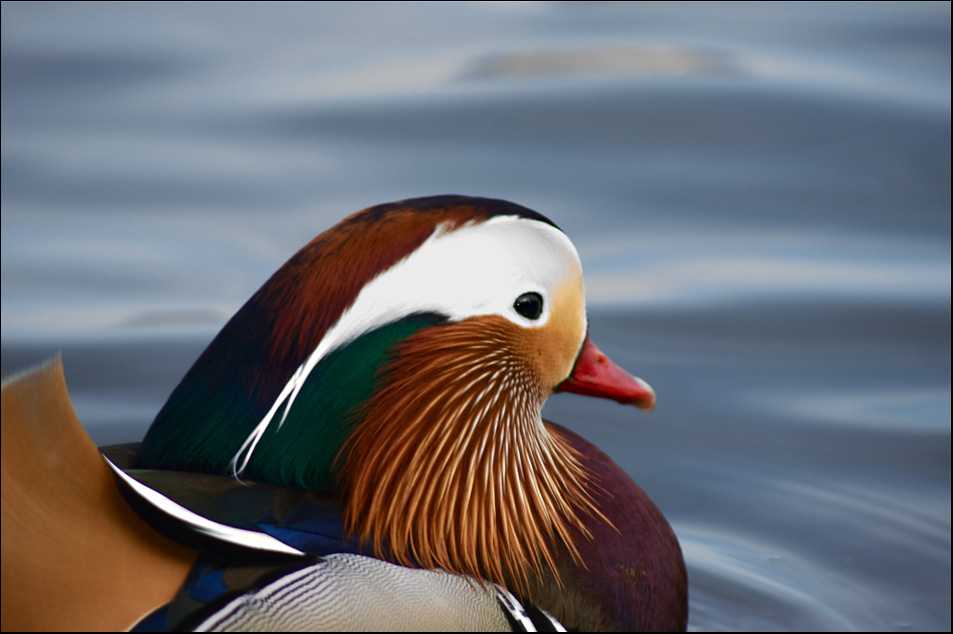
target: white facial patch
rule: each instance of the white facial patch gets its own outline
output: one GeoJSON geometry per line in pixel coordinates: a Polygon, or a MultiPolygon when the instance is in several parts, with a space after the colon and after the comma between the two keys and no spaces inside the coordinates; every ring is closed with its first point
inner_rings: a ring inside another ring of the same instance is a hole
{"type": "Polygon", "coordinates": [[[233,458],[233,471],[237,476],[245,468],[255,447],[279,409],[284,405],[283,421],[311,371],[326,355],[363,334],[412,314],[433,313],[444,315],[454,322],[481,315],[499,315],[522,327],[540,327],[549,321],[555,291],[570,274],[581,269],[578,253],[566,235],[554,227],[543,222],[515,216],[496,216],[484,222],[471,224],[449,231],[442,225],[417,249],[365,285],[353,303],[330,329],[306,361],[295,372],[266,415],[233,458]],[[529,319],[519,314],[513,306],[517,298],[528,292],[538,293],[543,299],[542,312],[537,319],[529,319]]]}
{"type": "Polygon", "coordinates": [[[544,325],[548,319],[553,293],[573,265],[579,266],[578,254],[564,233],[542,222],[508,216],[493,218],[480,224],[470,225],[448,232],[441,227],[414,252],[367,284],[359,294],[354,304],[328,333],[328,337],[337,338],[349,331],[345,339],[352,338],[375,327],[412,313],[431,312],[445,315],[455,322],[471,316],[497,314],[525,327],[544,325]],[[544,298],[543,314],[536,320],[525,319],[512,308],[515,299],[525,292],[537,292],[544,298]]]}

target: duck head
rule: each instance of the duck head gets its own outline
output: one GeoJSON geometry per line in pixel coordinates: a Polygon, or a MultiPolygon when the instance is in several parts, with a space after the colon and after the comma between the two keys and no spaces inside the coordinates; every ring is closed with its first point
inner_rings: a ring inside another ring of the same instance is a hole
{"type": "Polygon", "coordinates": [[[566,235],[541,214],[505,201],[442,195],[377,206],[355,214],[313,240],[279,269],[224,327],[171,395],[143,441],[139,467],[216,472],[301,489],[339,489],[350,529],[397,563],[457,571],[504,584],[520,583],[543,563],[552,568],[551,544],[559,538],[572,552],[571,526],[586,533],[579,516],[600,515],[587,492],[588,480],[575,452],[540,416],[546,397],[559,390],[609,398],[651,410],[655,397],[650,387],[612,364],[588,339],[580,258],[566,235]]]}

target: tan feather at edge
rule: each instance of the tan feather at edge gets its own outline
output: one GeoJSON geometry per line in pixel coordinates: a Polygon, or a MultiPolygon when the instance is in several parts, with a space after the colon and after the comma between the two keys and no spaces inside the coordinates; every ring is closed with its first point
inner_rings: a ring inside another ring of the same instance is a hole
{"type": "Polygon", "coordinates": [[[76,630],[97,631],[126,629],[151,610],[172,599],[194,561],[196,553],[160,536],[130,509],[118,491],[111,472],[74,412],[67,391],[60,357],[4,383],[2,387],[2,630],[76,630]]]}

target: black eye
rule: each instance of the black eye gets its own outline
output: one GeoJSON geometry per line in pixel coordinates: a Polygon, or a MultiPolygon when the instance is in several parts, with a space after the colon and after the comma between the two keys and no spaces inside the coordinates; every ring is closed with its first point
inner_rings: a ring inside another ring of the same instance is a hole
{"type": "Polygon", "coordinates": [[[538,319],[542,313],[543,307],[543,299],[539,293],[534,292],[531,292],[520,295],[515,301],[513,306],[517,313],[526,318],[532,320],[538,319]]]}

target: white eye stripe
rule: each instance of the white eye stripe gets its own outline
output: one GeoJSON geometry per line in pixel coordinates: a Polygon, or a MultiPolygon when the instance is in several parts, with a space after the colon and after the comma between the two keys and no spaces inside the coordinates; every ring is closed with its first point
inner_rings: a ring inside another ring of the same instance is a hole
{"type": "Polygon", "coordinates": [[[563,279],[572,263],[579,267],[578,255],[568,238],[559,230],[542,222],[514,216],[499,216],[482,223],[465,226],[449,232],[440,228],[413,253],[365,285],[352,306],[331,329],[325,339],[334,339],[339,346],[372,329],[410,314],[432,312],[445,315],[453,322],[477,315],[498,314],[525,327],[530,321],[513,319],[512,301],[527,291],[538,292],[544,299],[544,313],[532,325],[542,325],[547,321],[552,291],[563,279]]]}

